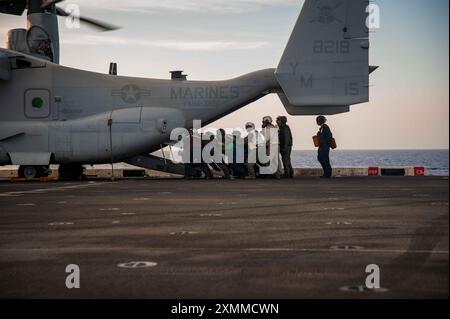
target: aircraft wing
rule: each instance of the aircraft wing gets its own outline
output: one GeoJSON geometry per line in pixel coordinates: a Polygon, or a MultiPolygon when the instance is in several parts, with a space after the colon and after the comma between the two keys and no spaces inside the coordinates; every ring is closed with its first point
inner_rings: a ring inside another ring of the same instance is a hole
{"type": "Polygon", "coordinates": [[[10,80],[12,70],[17,69],[31,67],[37,68],[40,67],[44,67],[51,62],[35,56],[23,53],[2,48],[0,48],[0,81],[5,80],[5,81],[10,80]]]}

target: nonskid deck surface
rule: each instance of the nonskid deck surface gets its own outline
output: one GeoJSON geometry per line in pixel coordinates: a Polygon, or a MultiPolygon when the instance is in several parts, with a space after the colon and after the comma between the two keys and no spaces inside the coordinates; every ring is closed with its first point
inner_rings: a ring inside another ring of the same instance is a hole
{"type": "Polygon", "coordinates": [[[448,297],[448,241],[448,178],[431,177],[421,178],[345,178],[330,180],[303,178],[292,180],[227,181],[223,180],[199,181],[173,180],[123,180],[112,183],[105,180],[79,182],[19,183],[0,182],[0,297],[51,298],[114,297],[175,298],[331,298],[448,297]],[[359,291],[358,286],[364,285],[366,277],[365,269],[370,263],[380,266],[382,290],[375,292],[359,291]],[[69,263],[79,265],[81,272],[81,289],[66,289],[66,267],[69,263]],[[130,262],[152,262],[136,264],[130,262]]]}

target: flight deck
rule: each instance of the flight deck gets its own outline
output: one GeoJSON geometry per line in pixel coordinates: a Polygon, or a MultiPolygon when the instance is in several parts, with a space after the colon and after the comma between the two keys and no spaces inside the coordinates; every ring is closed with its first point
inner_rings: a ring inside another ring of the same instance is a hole
{"type": "Polygon", "coordinates": [[[77,182],[15,183],[0,180],[0,298],[315,298],[448,298],[449,226],[449,182],[447,177],[351,177],[322,180],[312,177],[303,177],[290,180],[208,180],[195,181],[176,179],[125,179],[114,182],[98,179],[77,182]],[[381,288],[374,291],[365,289],[366,267],[373,264],[380,266],[381,288]],[[80,289],[66,288],[66,266],[75,263],[80,269],[80,289]]]}

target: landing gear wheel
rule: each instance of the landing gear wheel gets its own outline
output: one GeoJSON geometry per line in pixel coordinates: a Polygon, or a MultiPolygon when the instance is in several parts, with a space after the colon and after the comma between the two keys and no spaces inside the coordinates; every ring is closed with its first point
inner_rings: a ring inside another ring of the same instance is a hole
{"type": "Polygon", "coordinates": [[[59,179],[66,180],[78,180],[82,178],[83,176],[83,166],[80,164],[64,164],[60,166],[58,170],[59,174],[59,179]]]}
{"type": "Polygon", "coordinates": [[[26,165],[22,165],[21,167],[20,165],[18,172],[19,178],[32,179],[43,177],[48,177],[50,173],[50,170],[48,166],[38,166],[26,165]]]}
{"type": "Polygon", "coordinates": [[[33,166],[24,166],[19,169],[19,177],[27,179],[32,179],[37,178],[39,177],[39,173],[37,167],[33,166]]]}

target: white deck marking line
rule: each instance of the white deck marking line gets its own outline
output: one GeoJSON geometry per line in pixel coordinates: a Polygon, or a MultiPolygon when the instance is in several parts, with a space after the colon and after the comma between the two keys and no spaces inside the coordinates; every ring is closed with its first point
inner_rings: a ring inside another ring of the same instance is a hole
{"type": "Polygon", "coordinates": [[[142,268],[156,267],[158,264],[155,262],[141,261],[137,261],[139,262],[130,262],[118,264],[117,266],[121,268],[135,269],[142,268]]]}
{"type": "Polygon", "coordinates": [[[178,251],[182,250],[197,251],[213,251],[236,252],[307,252],[318,253],[322,252],[355,254],[362,253],[375,253],[398,254],[403,254],[407,253],[416,254],[425,254],[448,255],[450,251],[445,251],[435,250],[431,251],[423,250],[395,250],[371,249],[349,250],[318,249],[272,248],[196,248],[178,247],[176,248],[160,247],[138,248],[134,247],[123,247],[111,248],[101,247],[97,248],[93,247],[86,248],[80,247],[72,247],[70,248],[32,248],[14,249],[16,248],[8,249],[9,248],[0,249],[0,252],[39,252],[41,251],[46,252],[50,251],[71,252],[94,251],[126,251],[128,252],[132,250],[139,252],[159,251],[178,251]]]}
{"type": "Polygon", "coordinates": [[[259,249],[259,248],[244,249],[248,251],[263,252],[331,252],[360,253],[358,252],[365,253],[376,253],[403,254],[407,253],[418,254],[449,254],[449,251],[443,251],[435,250],[431,251],[423,250],[405,250],[373,249],[363,249],[365,248],[359,249],[347,250],[341,249],[343,250],[337,249],[298,249],[292,248],[294,249],[286,248],[266,248],[268,249],[263,248],[259,249]]]}
{"type": "Polygon", "coordinates": [[[4,197],[21,195],[30,194],[40,194],[49,192],[62,191],[70,190],[79,189],[95,186],[99,186],[104,184],[106,183],[100,183],[92,184],[88,183],[90,184],[73,185],[60,187],[56,187],[44,189],[38,189],[21,191],[11,192],[0,193],[0,197],[4,197]]]}

